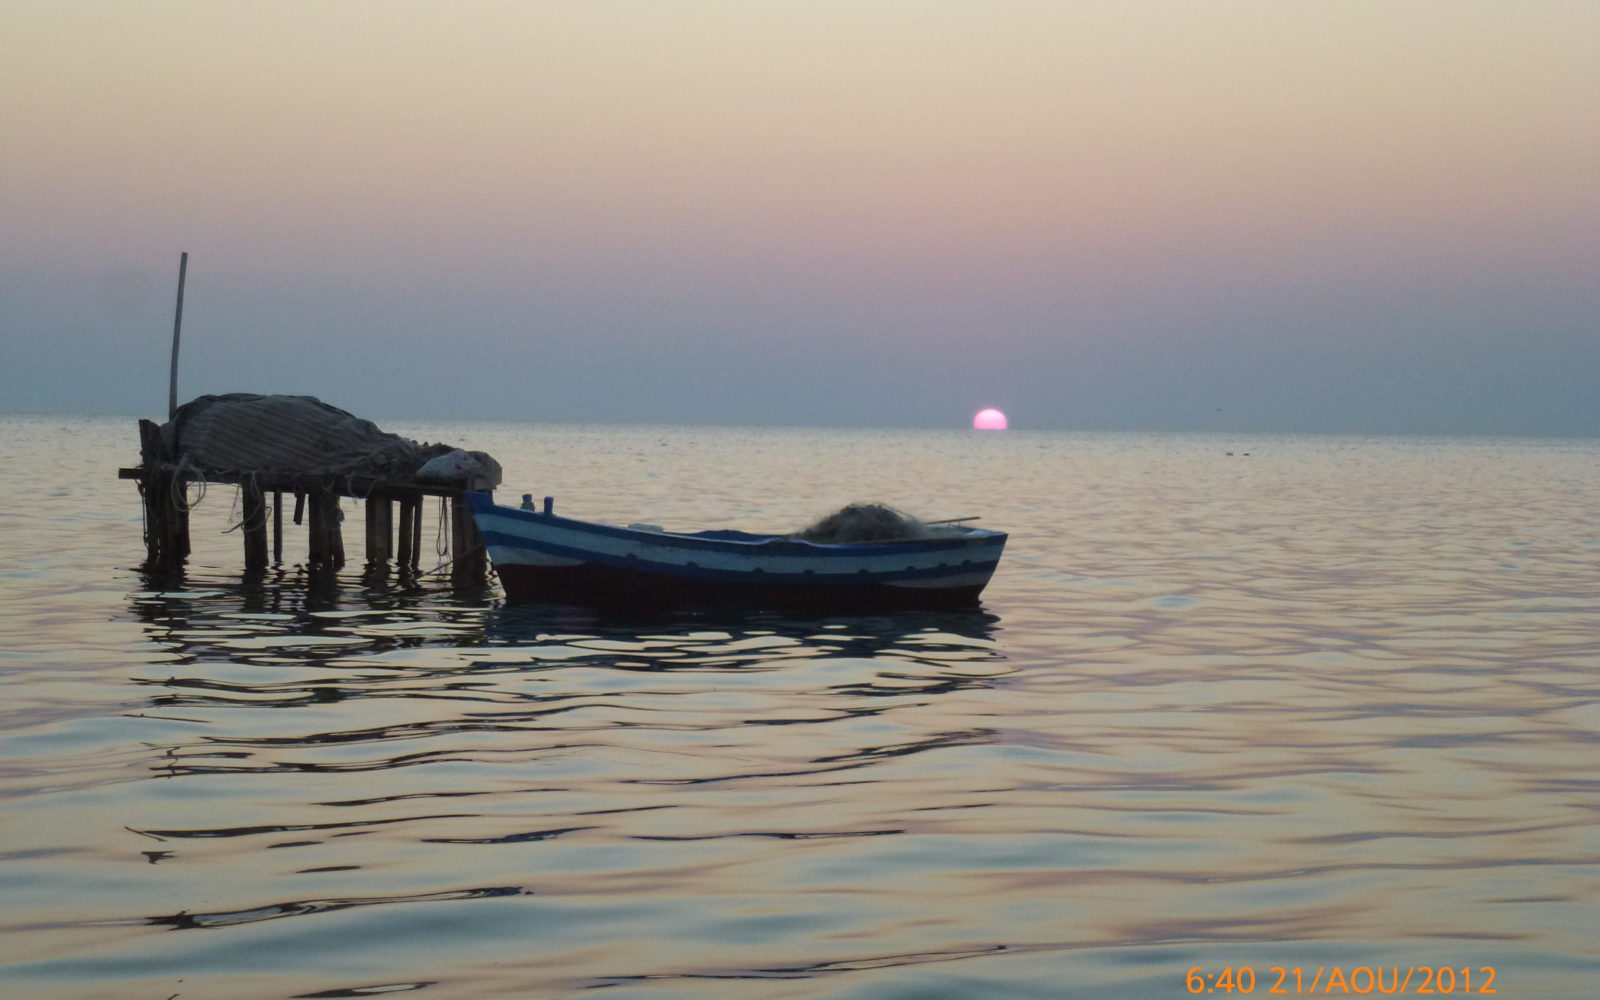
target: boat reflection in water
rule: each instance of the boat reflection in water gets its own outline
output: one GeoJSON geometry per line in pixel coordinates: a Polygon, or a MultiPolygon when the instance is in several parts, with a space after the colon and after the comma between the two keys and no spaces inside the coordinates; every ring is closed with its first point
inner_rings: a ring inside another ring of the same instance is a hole
{"type": "Polygon", "coordinates": [[[488,927],[521,905],[518,934],[557,900],[611,899],[643,935],[661,907],[738,888],[695,844],[734,837],[751,848],[720,852],[724,860],[797,840],[892,837],[903,830],[873,817],[874,796],[838,791],[887,779],[940,780],[934,751],[989,742],[993,733],[973,725],[964,700],[1009,672],[994,644],[999,618],[980,610],[827,617],[766,613],[639,615],[552,604],[500,607],[457,602],[446,592],[318,584],[287,576],[244,583],[191,577],[178,589],[142,591],[130,601],[150,640],[172,654],[133,680],[147,695],[137,710],[146,776],[178,782],[159,811],[131,807],[116,819],[145,858],[170,874],[169,912],[112,915],[109,925],[215,929],[310,916],[359,932],[401,909],[443,926],[488,927]],[[218,882],[219,871],[279,872],[218,882]],[[492,846],[525,845],[514,859],[492,846]]]}
{"type": "MultiPolygon", "coordinates": [[[[288,576],[251,582],[189,578],[182,589],[140,592],[131,601],[151,640],[170,651],[173,659],[135,681],[148,692],[145,714],[204,722],[165,744],[153,765],[168,774],[382,770],[444,759],[494,761],[506,754],[539,753],[538,740],[518,743],[510,734],[628,731],[631,741],[654,729],[675,733],[740,725],[765,726],[870,716],[910,696],[925,697],[990,685],[1008,671],[993,641],[1000,619],[980,609],[823,616],[776,612],[636,613],[554,604],[497,606],[459,602],[448,592],[402,588],[349,587],[288,576]],[[463,738],[491,733],[507,737],[500,745],[464,747],[463,738]],[[270,708],[311,710],[289,715],[260,712],[270,708]]],[[[890,753],[893,748],[864,742],[846,749],[845,756],[890,753]]]]}

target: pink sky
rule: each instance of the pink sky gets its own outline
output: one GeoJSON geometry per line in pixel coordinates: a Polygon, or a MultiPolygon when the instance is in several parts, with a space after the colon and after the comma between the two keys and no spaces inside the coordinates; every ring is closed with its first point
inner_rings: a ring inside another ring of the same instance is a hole
{"type": "Polygon", "coordinates": [[[87,384],[85,405],[107,395],[73,360],[87,347],[142,364],[160,332],[178,249],[194,254],[195,390],[308,391],[365,345],[384,344],[399,370],[445,368],[464,380],[508,348],[537,346],[545,362],[527,373],[556,411],[604,419],[687,419],[674,400],[706,387],[693,363],[790,372],[745,410],[731,388],[718,410],[760,422],[805,420],[828,362],[847,355],[858,371],[829,385],[844,420],[961,425],[982,402],[1000,402],[1019,427],[1111,422],[1202,427],[1220,407],[1262,424],[1304,421],[1252,385],[1350,380],[1321,399],[1331,429],[1361,427],[1375,404],[1401,426],[1417,412],[1516,414],[1519,392],[1561,403],[1546,422],[1558,431],[1577,414],[1565,370],[1596,361],[1594,267],[1600,212],[1600,5],[1575,2],[962,2],[165,2],[0,1],[0,123],[5,140],[0,286],[14,300],[5,341],[56,330],[35,346],[4,348],[21,376],[0,386],[22,408],[71,368],[87,384]],[[624,407],[541,377],[552,357],[588,378],[630,351],[644,362],[624,407]],[[1546,354],[1577,350],[1560,365],[1500,381],[1517,342],[1546,354]],[[948,416],[896,377],[909,371],[951,405],[948,416]],[[302,364],[263,354],[263,337],[295,350],[302,364]],[[1227,355],[1253,377],[1202,360],[1227,355]],[[1360,389],[1365,408],[1340,409],[1360,389]]]}

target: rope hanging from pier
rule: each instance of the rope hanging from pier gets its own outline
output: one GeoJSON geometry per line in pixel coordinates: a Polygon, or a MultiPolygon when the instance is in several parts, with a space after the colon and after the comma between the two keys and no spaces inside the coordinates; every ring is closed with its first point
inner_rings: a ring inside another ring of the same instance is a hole
{"type": "Polygon", "coordinates": [[[200,504],[204,499],[208,490],[207,483],[201,470],[190,462],[184,456],[180,456],[170,474],[167,495],[168,500],[175,509],[181,512],[187,512],[200,504]],[[196,484],[199,492],[193,501],[188,500],[188,489],[190,484],[196,484]]]}

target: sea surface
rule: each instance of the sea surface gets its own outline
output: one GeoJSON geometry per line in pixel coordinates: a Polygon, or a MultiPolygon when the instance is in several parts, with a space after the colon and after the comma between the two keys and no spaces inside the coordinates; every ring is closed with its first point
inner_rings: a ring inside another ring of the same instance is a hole
{"type": "MultiPolygon", "coordinates": [[[[1579,999],[1600,990],[1600,441],[425,424],[385,429],[490,451],[506,468],[505,495],[554,495],[558,513],[610,522],[791,531],[853,499],[882,500],[929,519],[975,515],[1012,538],[980,609],[884,615],[607,614],[559,605],[506,607],[497,589],[453,591],[444,572],[411,584],[362,576],[360,503],[346,501],[350,567],[333,580],[307,579],[303,529],[291,529],[285,567],[245,578],[234,488],[212,486],[193,513],[194,554],[183,580],[144,577],[138,491],[115,472],[138,461],[133,420],[0,417],[0,998],[319,998],[324,997],[886,1000],[1188,997],[1195,986],[1225,995],[1440,994],[1579,999]]],[[[439,565],[437,512],[429,506],[424,567],[439,565]]]]}

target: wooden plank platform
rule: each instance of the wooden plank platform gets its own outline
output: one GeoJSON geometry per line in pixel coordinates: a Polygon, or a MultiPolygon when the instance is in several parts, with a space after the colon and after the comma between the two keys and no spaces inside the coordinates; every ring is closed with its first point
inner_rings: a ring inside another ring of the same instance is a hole
{"type": "MultiPolygon", "coordinates": [[[[397,498],[404,494],[450,498],[462,497],[466,491],[459,487],[420,483],[397,486],[390,481],[358,476],[315,474],[246,473],[203,471],[187,466],[161,464],[154,467],[166,477],[180,476],[184,482],[201,482],[243,486],[252,481],[264,492],[329,493],[342,497],[363,500],[376,491],[386,492],[397,498]]],[[[150,470],[140,467],[118,469],[118,479],[142,481],[148,478],[150,470]]]]}

